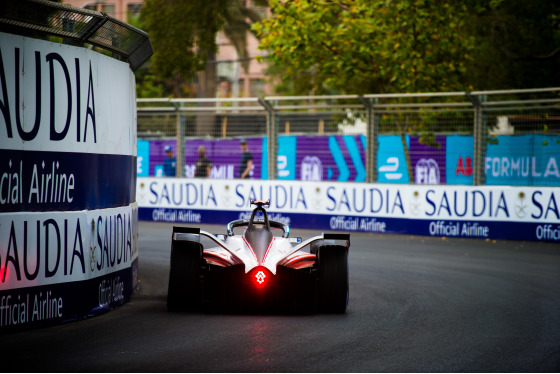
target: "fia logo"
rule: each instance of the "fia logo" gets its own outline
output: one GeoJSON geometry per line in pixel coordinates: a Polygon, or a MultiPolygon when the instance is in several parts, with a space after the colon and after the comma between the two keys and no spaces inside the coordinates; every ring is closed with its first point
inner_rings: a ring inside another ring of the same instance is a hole
{"type": "Polygon", "coordinates": [[[440,184],[440,172],[439,167],[436,161],[431,158],[427,159],[421,158],[417,163],[415,169],[415,182],[418,184],[429,184],[431,185],[440,184]]]}
{"type": "Polygon", "coordinates": [[[315,156],[307,156],[303,158],[301,166],[301,180],[314,181],[321,181],[322,179],[323,169],[321,160],[315,156]]]}

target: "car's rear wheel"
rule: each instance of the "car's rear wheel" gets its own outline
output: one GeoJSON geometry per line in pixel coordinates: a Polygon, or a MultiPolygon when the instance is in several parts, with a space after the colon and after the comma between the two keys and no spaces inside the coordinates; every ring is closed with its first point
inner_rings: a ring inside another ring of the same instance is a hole
{"type": "Polygon", "coordinates": [[[344,313],[347,307],[349,294],[348,267],[348,251],[346,247],[338,245],[328,245],[319,247],[318,254],[318,303],[320,312],[333,313],[344,313]]]}
{"type": "Polygon", "coordinates": [[[194,310],[200,305],[201,295],[200,273],[202,253],[202,247],[200,243],[189,242],[173,241],[171,252],[171,258],[167,302],[167,306],[169,311],[183,311],[194,310]]]}

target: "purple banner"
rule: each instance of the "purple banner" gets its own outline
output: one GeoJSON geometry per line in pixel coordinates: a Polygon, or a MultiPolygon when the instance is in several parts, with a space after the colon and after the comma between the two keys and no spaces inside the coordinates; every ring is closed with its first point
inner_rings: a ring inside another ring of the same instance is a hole
{"type": "Polygon", "coordinates": [[[361,135],[338,135],[334,136],[300,136],[297,140],[297,148],[296,163],[299,167],[296,170],[296,180],[325,180],[348,181],[365,181],[366,174],[365,163],[365,137],[361,135]]]}
{"type": "MultiPolygon", "coordinates": [[[[240,171],[240,165],[242,153],[240,143],[241,139],[226,139],[210,140],[194,139],[185,141],[183,170],[181,175],[187,177],[194,177],[195,173],[195,166],[196,162],[199,157],[198,150],[200,146],[204,146],[206,151],[205,156],[209,159],[212,164],[210,178],[229,179],[238,178],[240,171]]],[[[176,157],[176,140],[154,140],[150,142],[150,175],[159,176],[163,176],[163,165],[166,158],[165,149],[166,145],[172,147],[173,153],[176,157]]],[[[251,174],[251,178],[256,179],[261,179],[261,168],[262,138],[247,138],[248,150],[253,156],[253,166],[251,174]]]]}
{"type": "Polygon", "coordinates": [[[410,158],[414,173],[414,182],[417,184],[445,184],[446,180],[446,136],[436,136],[436,142],[439,146],[431,145],[421,144],[418,137],[410,136],[410,158]]]}

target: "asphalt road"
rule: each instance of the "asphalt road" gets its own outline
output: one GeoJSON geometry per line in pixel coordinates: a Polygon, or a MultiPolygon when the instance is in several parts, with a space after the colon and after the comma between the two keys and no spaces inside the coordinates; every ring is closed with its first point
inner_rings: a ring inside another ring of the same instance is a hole
{"type": "MultiPolygon", "coordinates": [[[[178,314],[166,312],[166,299],[171,229],[169,225],[140,222],[139,289],[131,302],[106,314],[63,325],[0,336],[0,363],[2,372],[129,372],[473,372],[560,372],[560,245],[549,243],[449,239],[392,235],[352,234],[350,254],[350,302],[346,315],[294,315],[178,314]]],[[[293,229],[292,236],[310,237],[317,233],[293,229]]],[[[226,231],[220,227],[204,226],[210,232],[226,231]]]]}

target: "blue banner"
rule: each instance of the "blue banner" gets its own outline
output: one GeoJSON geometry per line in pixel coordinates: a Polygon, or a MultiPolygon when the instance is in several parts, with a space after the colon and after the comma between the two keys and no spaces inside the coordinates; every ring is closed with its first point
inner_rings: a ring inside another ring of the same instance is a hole
{"type": "Polygon", "coordinates": [[[496,142],[488,143],[484,166],[487,185],[510,185],[519,186],[524,185],[547,186],[560,186],[560,136],[545,136],[532,134],[519,136],[496,136],[496,142]]]}
{"type": "Polygon", "coordinates": [[[473,136],[457,135],[448,135],[446,143],[446,184],[452,184],[473,185],[473,157],[474,141],[473,136]]]}
{"type": "Polygon", "coordinates": [[[138,260],[135,259],[130,268],[122,270],[100,277],[83,281],[54,284],[0,291],[0,331],[20,330],[24,328],[32,328],[50,325],[79,319],[104,312],[128,302],[137,287],[138,260]]]}
{"type": "Polygon", "coordinates": [[[150,141],[142,140],[137,140],[137,176],[149,176],[150,168],[150,141]]]}
{"type": "Polygon", "coordinates": [[[132,156],[82,153],[4,150],[0,148],[0,212],[43,211],[70,211],[127,206],[136,200],[136,158],[132,156]]]}
{"type": "MultiPolygon", "coordinates": [[[[269,219],[281,222],[293,227],[326,231],[365,232],[387,234],[404,234],[441,237],[454,237],[459,238],[523,240],[560,242],[560,224],[493,221],[464,221],[437,219],[429,220],[420,220],[403,218],[354,216],[350,215],[335,215],[292,213],[279,213],[269,212],[269,219]]],[[[182,224],[195,227],[201,224],[224,224],[224,233],[227,222],[239,219],[249,219],[251,212],[198,210],[194,209],[158,208],[145,208],[139,207],[139,220],[182,224]]]]}
{"type": "MultiPolygon", "coordinates": [[[[296,136],[278,136],[277,165],[278,179],[283,180],[296,180],[296,160],[297,138],[296,136]]],[[[261,162],[262,168],[261,175],[261,179],[268,179],[268,151],[267,146],[269,137],[265,136],[262,141],[262,154],[261,162]]]]}
{"type": "MultiPolygon", "coordinates": [[[[409,183],[409,178],[406,160],[404,154],[404,149],[400,135],[382,135],[378,137],[379,145],[377,156],[378,162],[378,183],[409,183]]],[[[409,137],[407,134],[406,138],[407,148],[409,145],[409,137]]]]}

